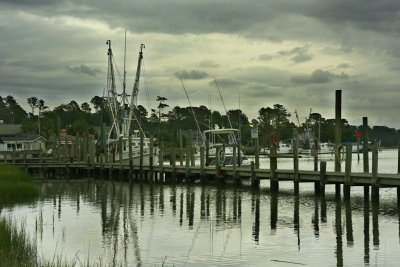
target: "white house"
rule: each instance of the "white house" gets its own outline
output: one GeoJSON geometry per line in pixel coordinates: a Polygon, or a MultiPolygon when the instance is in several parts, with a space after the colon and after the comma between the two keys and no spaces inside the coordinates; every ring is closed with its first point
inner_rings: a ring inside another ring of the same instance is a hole
{"type": "Polygon", "coordinates": [[[32,156],[40,151],[45,151],[45,145],[46,139],[41,136],[37,134],[32,134],[22,133],[21,129],[21,125],[10,124],[6,124],[0,123],[0,155],[3,152],[26,152],[32,156]]]}

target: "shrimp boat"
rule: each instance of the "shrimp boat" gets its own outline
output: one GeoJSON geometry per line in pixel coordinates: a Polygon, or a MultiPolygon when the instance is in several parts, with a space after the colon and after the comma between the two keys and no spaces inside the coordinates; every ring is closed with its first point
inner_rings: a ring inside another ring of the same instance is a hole
{"type": "Polygon", "coordinates": [[[107,39],[108,51],[107,50],[108,57],[107,93],[104,97],[111,119],[111,126],[108,131],[106,139],[107,150],[113,155],[113,161],[120,161],[127,162],[132,161],[133,165],[138,165],[140,162],[140,156],[143,155],[143,164],[149,164],[152,158],[153,165],[158,163],[158,150],[155,146],[151,152],[150,138],[146,136],[135,113],[137,105],[137,99],[139,88],[139,82],[143,57],[144,44],[140,45],[138,60],[134,84],[131,95],[126,94],[126,75],[125,66],[126,58],[124,55],[124,71],[122,89],[122,93],[118,93],[116,88],[113,61],[114,63],[113,53],[111,47],[111,41],[107,39]],[[130,143],[131,143],[132,158],[129,157],[130,143]],[[141,139],[143,139],[143,149],[141,153],[141,139]],[[133,126],[138,127],[135,130],[133,126]]]}

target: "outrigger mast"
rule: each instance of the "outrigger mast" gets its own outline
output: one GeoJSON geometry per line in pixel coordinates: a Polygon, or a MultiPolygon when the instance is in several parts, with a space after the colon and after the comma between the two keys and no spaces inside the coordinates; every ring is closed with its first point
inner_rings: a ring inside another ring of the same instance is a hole
{"type": "MultiPolygon", "coordinates": [[[[143,57],[143,50],[145,47],[145,45],[141,43],[140,47],[138,59],[137,68],[136,72],[135,79],[132,91],[130,106],[131,108],[129,114],[128,120],[131,121],[133,116],[134,116],[134,109],[136,108],[137,104],[137,97],[139,89],[139,82],[141,70],[141,66],[143,57]]],[[[132,124],[129,123],[127,129],[127,130],[129,134],[130,126],[132,124]]]]}
{"type": "Polygon", "coordinates": [[[123,85],[123,89],[122,94],[118,94],[116,90],[114,69],[113,62],[113,55],[111,47],[111,41],[107,40],[106,44],[108,45],[108,64],[107,87],[107,101],[113,121],[113,122],[109,136],[110,139],[113,130],[117,138],[121,136],[128,137],[130,133],[132,118],[134,117],[138,124],[140,131],[143,133],[141,126],[134,113],[134,111],[137,105],[137,97],[139,89],[139,84],[143,54],[144,44],[140,45],[138,61],[135,79],[131,95],[126,94],[126,34],[125,36],[125,49],[124,62],[123,85]],[[130,95],[130,103],[128,98],[130,95]],[[117,97],[121,97],[119,101],[117,97]]]}

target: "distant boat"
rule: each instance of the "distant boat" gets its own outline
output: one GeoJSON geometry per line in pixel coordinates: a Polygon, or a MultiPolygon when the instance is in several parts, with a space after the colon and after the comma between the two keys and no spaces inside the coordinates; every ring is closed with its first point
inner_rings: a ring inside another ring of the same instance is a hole
{"type": "MultiPolygon", "coordinates": [[[[277,154],[291,154],[293,153],[293,149],[292,145],[290,141],[280,141],[277,148],[277,154]]],[[[263,155],[269,155],[270,153],[270,149],[268,148],[261,148],[260,150],[260,154],[263,155]]]]}
{"type": "MultiPolygon", "coordinates": [[[[114,156],[114,161],[127,161],[132,160],[133,164],[139,164],[140,160],[141,140],[141,135],[143,135],[143,164],[149,164],[150,160],[150,138],[147,137],[134,113],[136,108],[138,91],[139,91],[139,83],[144,44],[140,45],[136,74],[131,96],[126,93],[126,80],[125,61],[124,64],[124,73],[122,89],[122,93],[117,93],[115,82],[113,61],[114,62],[111,46],[111,42],[109,39],[106,43],[108,46],[108,64],[107,87],[107,96],[104,97],[107,104],[109,113],[112,119],[112,124],[107,134],[107,138],[105,142],[108,149],[114,156]],[[132,157],[129,159],[129,141],[130,137],[132,141],[132,157]],[[134,130],[132,126],[134,122],[138,128],[134,130]]],[[[158,164],[158,152],[157,148],[153,148],[153,163],[158,164]]]]}

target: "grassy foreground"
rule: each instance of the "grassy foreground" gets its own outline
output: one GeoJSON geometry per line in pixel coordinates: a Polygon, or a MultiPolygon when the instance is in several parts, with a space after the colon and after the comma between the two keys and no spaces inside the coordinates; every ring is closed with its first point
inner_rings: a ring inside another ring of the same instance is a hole
{"type": "MultiPolygon", "coordinates": [[[[18,229],[9,218],[0,218],[0,258],[1,266],[37,266],[37,261],[36,248],[27,238],[23,225],[18,229]]],[[[33,184],[31,178],[24,172],[16,167],[2,164],[0,164],[0,213],[3,206],[10,206],[22,203],[26,203],[32,201],[38,197],[39,193],[38,187],[33,184]]]]}
{"type": "Polygon", "coordinates": [[[5,206],[18,204],[30,202],[34,200],[38,197],[39,193],[39,188],[32,183],[31,177],[22,170],[14,166],[0,164],[0,207],[5,206]]]}

